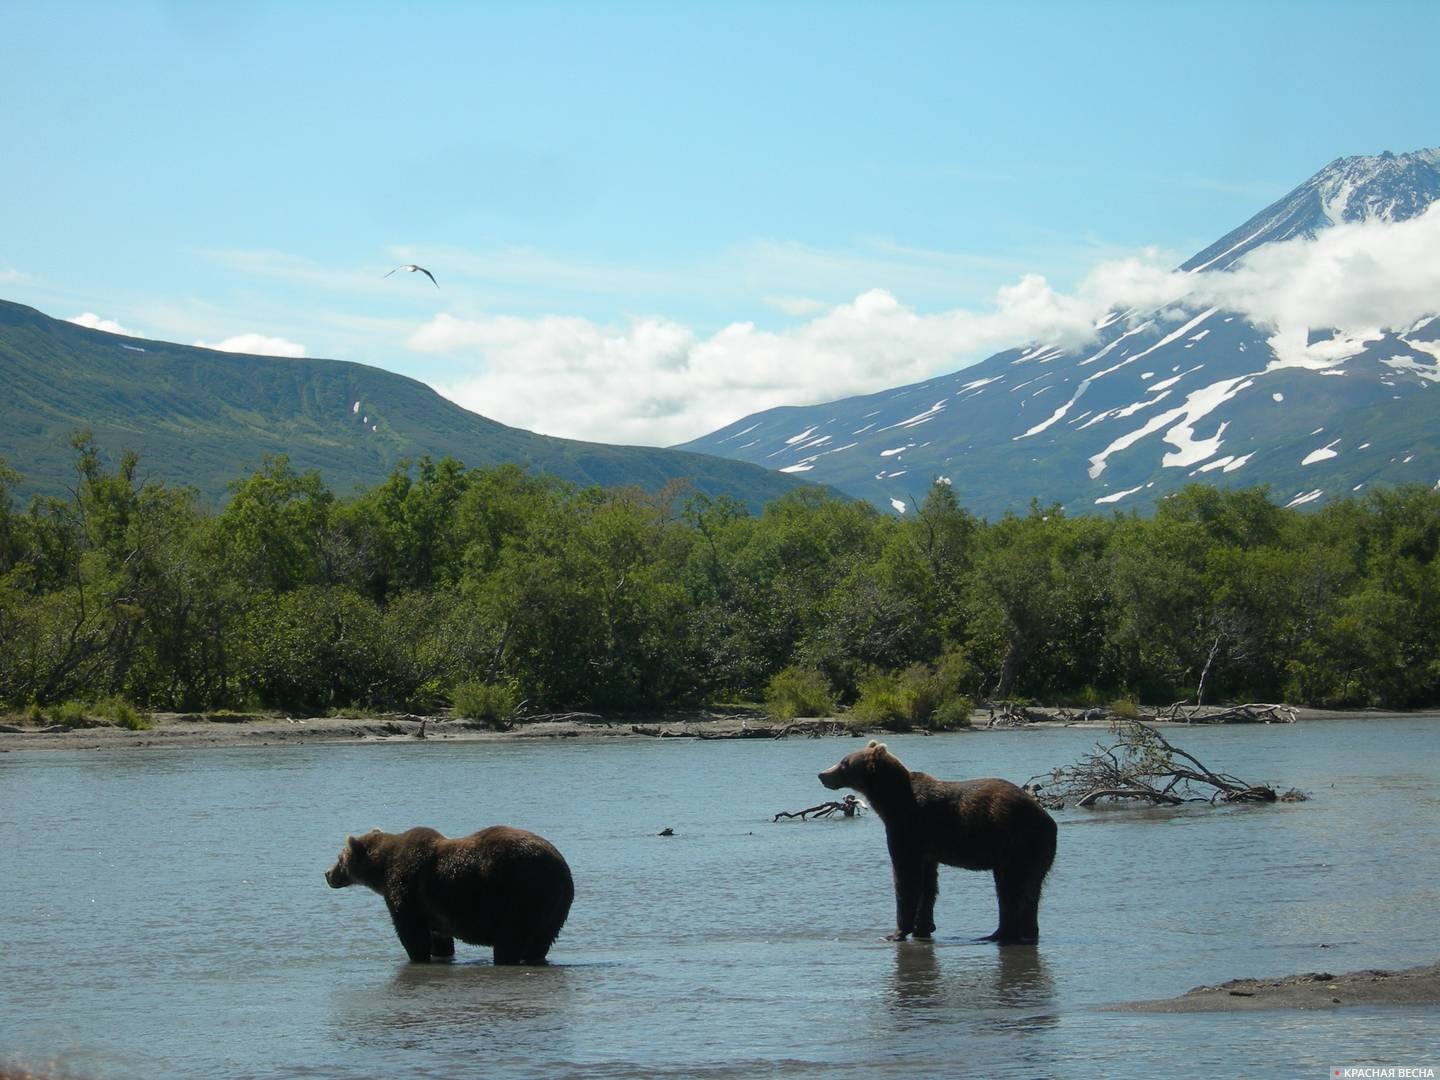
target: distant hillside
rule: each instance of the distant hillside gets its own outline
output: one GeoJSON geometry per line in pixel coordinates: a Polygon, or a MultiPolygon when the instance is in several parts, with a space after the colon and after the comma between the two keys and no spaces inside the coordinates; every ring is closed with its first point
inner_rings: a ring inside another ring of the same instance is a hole
{"type": "Polygon", "coordinates": [[[655,491],[672,479],[685,479],[709,495],[727,494],[756,508],[798,486],[797,480],[748,463],[670,449],[613,446],[548,437],[507,426],[463,409],[416,380],[352,362],[240,355],[101,332],[52,318],[32,308],[0,300],[0,456],[25,476],[25,491],[60,493],[73,478],[74,458],[68,439],[76,429],[90,427],[101,449],[114,456],[125,448],[139,453],[141,477],[195,486],[211,500],[223,500],[227,484],[250,474],[267,454],[287,454],[296,470],[318,469],[329,487],[341,495],[380,482],[402,458],[453,456],[472,468],[511,462],[582,485],[636,485],[655,491]]]}

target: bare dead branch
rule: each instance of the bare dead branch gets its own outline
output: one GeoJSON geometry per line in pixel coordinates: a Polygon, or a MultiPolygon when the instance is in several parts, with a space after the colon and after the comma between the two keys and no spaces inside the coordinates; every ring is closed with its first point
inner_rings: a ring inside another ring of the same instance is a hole
{"type": "Polygon", "coordinates": [[[807,815],[813,814],[818,818],[827,817],[837,812],[847,818],[853,818],[868,808],[867,804],[854,795],[847,794],[842,800],[830,801],[793,812],[780,811],[773,816],[772,823],[784,819],[798,818],[807,821],[807,815]]]}
{"type": "MultiPolygon", "coordinates": [[[[1115,739],[1109,746],[1098,746],[1074,765],[1054,768],[1050,774],[1031,778],[1025,787],[1049,807],[1062,807],[1067,800],[1085,808],[1106,800],[1136,800],[1158,805],[1176,805],[1186,802],[1273,802],[1280,798],[1270,786],[1252,784],[1209,767],[1192,754],[1174,745],[1152,725],[1135,720],[1115,719],[1110,726],[1115,739]]],[[[1285,793],[1287,802],[1305,796],[1293,791],[1285,793]]]]}

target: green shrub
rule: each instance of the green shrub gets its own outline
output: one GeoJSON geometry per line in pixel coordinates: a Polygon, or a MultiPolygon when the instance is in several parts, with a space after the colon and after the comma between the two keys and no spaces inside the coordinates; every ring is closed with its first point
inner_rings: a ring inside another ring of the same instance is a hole
{"type": "Polygon", "coordinates": [[[964,695],[957,694],[947,698],[940,703],[930,717],[929,729],[934,731],[951,730],[970,726],[975,705],[972,699],[964,695]]]}
{"type": "Polygon", "coordinates": [[[908,730],[912,725],[911,712],[900,684],[901,680],[899,673],[872,672],[859,681],[859,695],[851,711],[852,715],[867,723],[878,725],[891,730],[908,730]]]}
{"type": "Polygon", "coordinates": [[[136,707],[123,697],[117,695],[99,699],[92,709],[96,716],[109,720],[118,726],[137,731],[152,729],[153,723],[150,717],[139,712],[136,707]]]}
{"type": "Polygon", "coordinates": [[[56,706],[50,710],[50,718],[53,722],[69,728],[86,726],[89,720],[88,713],[85,705],[81,701],[70,700],[56,706]]]}
{"type": "Polygon", "coordinates": [[[497,730],[504,730],[517,705],[515,690],[507,685],[470,680],[456,684],[450,693],[455,715],[468,719],[478,720],[497,730]]]}
{"type": "Polygon", "coordinates": [[[1074,693],[1061,695],[1057,699],[1058,703],[1062,705],[1083,710],[1109,706],[1109,697],[1092,684],[1087,684],[1074,693]]]}
{"type": "Polygon", "coordinates": [[[929,730],[948,730],[969,724],[973,702],[958,691],[953,665],[943,658],[937,666],[917,664],[898,672],[874,672],[861,680],[859,697],[852,711],[862,719],[896,731],[906,731],[917,727],[929,730]]]}
{"type": "Polygon", "coordinates": [[[1116,716],[1127,719],[1139,719],[1141,715],[1139,707],[1136,701],[1132,699],[1117,699],[1110,702],[1108,708],[1116,716]]]}
{"type": "Polygon", "coordinates": [[[803,716],[829,716],[835,712],[835,703],[831,687],[827,679],[818,670],[797,666],[790,666],[779,671],[769,681],[764,696],[766,711],[779,720],[787,720],[803,716]]]}

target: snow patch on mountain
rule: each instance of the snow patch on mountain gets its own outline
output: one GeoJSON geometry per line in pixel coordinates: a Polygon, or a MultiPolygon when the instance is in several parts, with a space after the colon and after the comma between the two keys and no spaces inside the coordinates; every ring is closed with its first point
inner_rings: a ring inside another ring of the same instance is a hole
{"type": "Polygon", "coordinates": [[[1301,466],[1308,466],[1337,457],[1339,453],[1333,448],[1342,441],[1337,439],[1330,443],[1307,454],[1301,461],[1301,466]]]}
{"type": "Polygon", "coordinates": [[[1116,503],[1125,498],[1153,486],[1153,482],[1146,482],[1131,488],[1094,499],[1095,505],[1103,505],[1116,503]]]}
{"type": "Polygon", "coordinates": [[[1275,357],[1266,367],[1271,371],[1286,368],[1298,368],[1321,371],[1332,368],[1347,360],[1364,352],[1369,345],[1384,339],[1385,333],[1378,329],[1369,329],[1357,332],[1344,333],[1336,331],[1331,338],[1313,342],[1308,342],[1308,329],[1291,327],[1279,331],[1267,340],[1275,357]]]}
{"type": "Polygon", "coordinates": [[[1196,365],[1185,371],[1175,375],[1168,379],[1157,382],[1147,387],[1147,392],[1152,392],[1165,390],[1171,387],[1187,375],[1201,369],[1205,366],[1203,363],[1196,365]]]}
{"type": "MultiPolygon", "coordinates": [[[[1437,356],[1437,364],[1427,364],[1420,362],[1409,356],[1399,355],[1383,360],[1382,363],[1393,369],[1412,374],[1428,382],[1440,382],[1440,346],[1429,346],[1424,350],[1437,356]]],[[[1417,345],[1423,343],[1411,343],[1417,345]]]]}
{"type": "Polygon", "coordinates": [[[943,400],[932,405],[929,409],[908,418],[880,428],[879,431],[891,430],[897,428],[904,428],[913,427],[928,422],[945,409],[947,403],[943,400]]]}
{"type": "MultiPolygon", "coordinates": [[[[1200,444],[1193,439],[1194,425],[1225,402],[1253,384],[1254,375],[1247,375],[1221,381],[1191,393],[1182,405],[1152,418],[1142,427],[1116,439],[1101,452],[1091,457],[1088,476],[1095,480],[1105,471],[1109,457],[1126,449],[1175,420],[1181,421],[1165,433],[1164,440],[1177,447],[1175,454],[1166,454],[1161,463],[1166,466],[1190,463],[1190,455],[1200,444]]],[[[1219,446],[1219,433],[1214,439],[1204,441],[1219,446]]]]}
{"type": "Polygon", "coordinates": [[[755,430],[759,425],[757,422],[721,440],[723,442],[742,437],[750,432],[755,430]]]}
{"type": "Polygon", "coordinates": [[[1178,425],[1166,433],[1165,439],[1177,448],[1174,452],[1168,453],[1162,458],[1162,467],[1184,467],[1202,462],[1214,456],[1219,450],[1228,421],[1221,421],[1218,426],[1214,435],[1207,439],[1199,439],[1195,437],[1193,427],[1188,424],[1178,425]]]}

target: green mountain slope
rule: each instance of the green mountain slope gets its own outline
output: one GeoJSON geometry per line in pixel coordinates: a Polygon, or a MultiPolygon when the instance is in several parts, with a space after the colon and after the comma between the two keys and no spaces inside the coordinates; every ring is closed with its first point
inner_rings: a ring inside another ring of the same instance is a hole
{"type": "Polygon", "coordinates": [[[511,462],[582,485],[638,485],[652,491],[677,478],[710,495],[731,495],[756,508],[799,485],[796,480],[754,465],[702,454],[658,448],[614,446],[548,437],[504,425],[461,408],[418,381],[353,362],[241,355],[111,334],[58,320],[25,306],[0,300],[0,456],[25,476],[25,490],[59,494],[73,478],[74,458],[68,439],[75,430],[89,426],[104,452],[137,451],[141,477],[194,486],[218,503],[230,482],[248,475],[267,454],[287,454],[296,470],[318,469],[331,489],[341,494],[380,482],[402,458],[453,456],[472,468],[511,462]]]}

